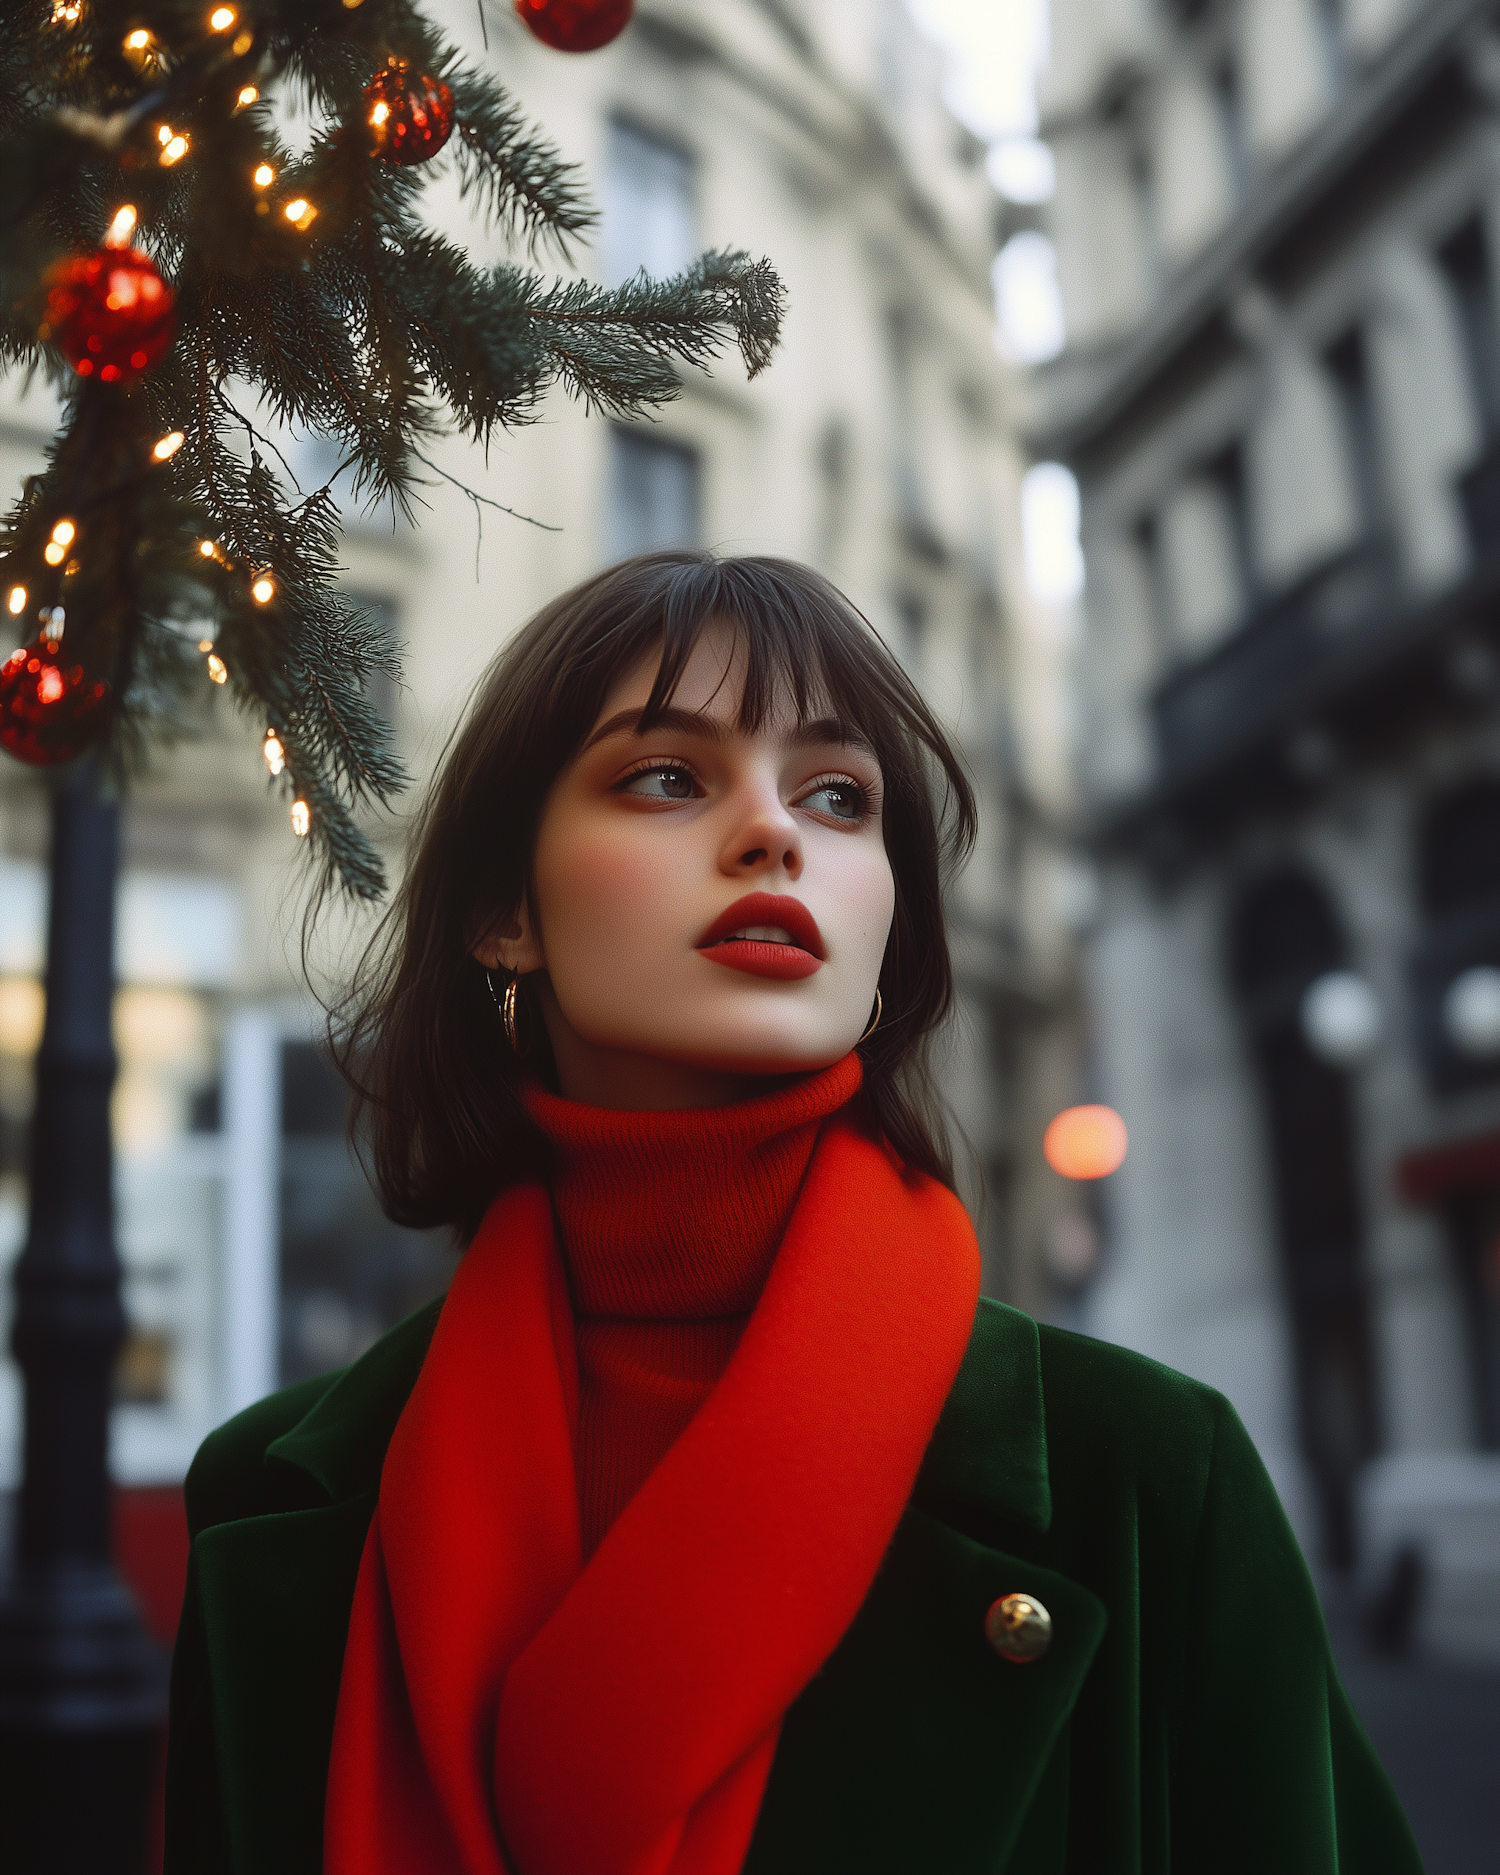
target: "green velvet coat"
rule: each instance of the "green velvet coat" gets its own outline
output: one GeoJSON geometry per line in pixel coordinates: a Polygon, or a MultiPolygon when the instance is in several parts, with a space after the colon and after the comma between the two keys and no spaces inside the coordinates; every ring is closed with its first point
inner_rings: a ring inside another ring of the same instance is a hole
{"type": "MultiPolygon", "coordinates": [[[[744,1875],[1395,1875],[1419,1875],[1420,1861],[1400,1809],[1337,1680],[1312,1583],[1268,1477],[1232,1408],[1219,1394],[1142,1358],[985,1301],[907,1512],[860,1614],[829,1661],[787,1714],[744,1875]],[[983,1617],[995,1598],[1019,1589],[1043,1601],[1055,1624],[1051,1651],[1027,1666],[999,1659],[984,1640],[983,1617]]],[[[265,1399],[207,1440],[186,1481],[193,1559],[174,1665],[168,1781],[167,1875],[311,1875],[320,1868],[323,1790],[353,1587],[387,1444],[425,1356],[439,1304],[401,1323],[352,1367],[265,1399]]]]}

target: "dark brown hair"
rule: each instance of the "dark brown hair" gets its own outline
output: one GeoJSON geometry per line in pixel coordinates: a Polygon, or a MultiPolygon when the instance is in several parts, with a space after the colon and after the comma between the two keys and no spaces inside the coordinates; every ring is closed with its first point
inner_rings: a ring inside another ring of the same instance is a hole
{"type": "Polygon", "coordinates": [[[518,909],[527,888],[540,818],[554,781],[583,745],[617,679],[659,649],[659,671],[640,723],[646,730],[669,703],[696,642],[712,620],[734,626],[745,672],[737,722],[752,734],[786,698],[801,718],[829,715],[872,747],[883,772],[884,839],[895,882],[894,918],[881,970],[882,1021],[860,1049],[864,1064],[868,1119],[905,1163],[952,1184],[952,1163],[927,1057],[928,1039],[952,1004],[952,974],[943,911],[945,880],[973,844],[977,809],[961,764],[928,707],[868,621],[821,575],[788,560],[675,551],[639,555],[590,578],[545,606],[496,656],[448,747],[415,821],[407,873],[329,1023],[334,1056],[354,1092],[353,1132],[389,1217],[408,1226],[448,1225],[465,1241],[499,1190],[549,1173],[548,1148],[518,1098],[522,1066],[507,1046],[484,972],[469,954],[475,932],[518,909]]]}

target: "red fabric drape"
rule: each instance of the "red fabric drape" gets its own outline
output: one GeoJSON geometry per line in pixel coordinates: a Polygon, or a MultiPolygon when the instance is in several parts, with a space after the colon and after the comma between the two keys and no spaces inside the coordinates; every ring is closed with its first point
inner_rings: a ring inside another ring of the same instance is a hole
{"type": "Polygon", "coordinates": [[[574,1463],[577,1399],[572,1316],[546,1193],[514,1189],[497,1201],[460,1267],[424,1367],[391,1444],[355,1593],[328,1784],[324,1868],[337,1875],[736,1875],[747,1849],[783,1715],[852,1621],[890,1540],[967,1341],[978,1291],[978,1249],[959,1201],[929,1180],[902,1177],[882,1151],[839,1118],[822,1135],[760,1300],[719,1383],[584,1564],[574,1463]]]}

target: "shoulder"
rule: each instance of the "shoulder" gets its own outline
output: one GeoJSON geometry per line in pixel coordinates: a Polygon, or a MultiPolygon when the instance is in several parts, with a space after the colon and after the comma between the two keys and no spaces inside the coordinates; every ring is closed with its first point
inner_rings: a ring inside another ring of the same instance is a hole
{"type": "Polygon", "coordinates": [[[1049,1437],[1143,1460],[1166,1449],[1190,1449],[1205,1456],[1210,1454],[1228,1420],[1238,1423],[1228,1399],[1211,1387],[1129,1348],[1044,1324],[1039,1329],[1039,1353],[1049,1437]]]}
{"type": "Polygon", "coordinates": [[[184,1488],[191,1534],[215,1524],[313,1507],[350,1495],[377,1482],[385,1451],[425,1357],[443,1302],[439,1297],[393,1327],[353,1364],[279,1391],[244,1410],[208,1436],[191,1465],[184,1488]]]}
{"type": "Polygon", "coordinates": [[[970,1343],[924,1466],[923,1495],[937,1502],[985,1506],[1018,1516],[1034,1528],[1046,1529],[1055,1511],[1118,1508],[1127,1496],[1180,1516],[1199,1507],[1211,1468],[1227,1459],[1256,1472],[1260,1465],[1230,1403],[1212,1388],[1125,1348],[1036,1322],[1020,1311],[986,1298],[979,1303],[970,1343]]]}
{"type": "Polygon", "coordinates": [[[193,1535],[211,1525],[289,1508],[285,1501],[289,1481],[267,1468],[267,1446],[299,1424],[328,1393],[347,1369],[339,1369],[289,1387],[252,1404],[219,1427],[204,1440],[189,1469],[184,1486],[189,1524],[193,1535]]]}

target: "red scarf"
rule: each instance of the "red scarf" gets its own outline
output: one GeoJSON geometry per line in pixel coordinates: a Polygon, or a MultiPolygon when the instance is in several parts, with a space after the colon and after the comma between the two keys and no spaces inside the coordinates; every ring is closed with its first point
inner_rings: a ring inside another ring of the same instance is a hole
{"type": "MultiPolygon", "coordinates": [[[[458,1271],[425,1364],[389,1447],[351,1615],[328,1782],[324,1871],[335,1875],[737,1875],[749,1843],[785,1711],[834,1648],[858,1610],[896,1526],[967,1341],[978,1291],[978,1249],[959,1201],[931,1180],[906,1177],[842,1116],[824,1129],[759,1302],[727,1367],[705,1402],[584,1563],[574,1456],[578,1402],[573,1317],[546,1192],[515,1188],[496,1201],[458,1271]]],[[[687,1115],[635,1115],[627,1123],[691,1135],[687,1115]]],[[[691,1118],[699,1128],[736,1125],[733,1108],[691,1118]]]]}

